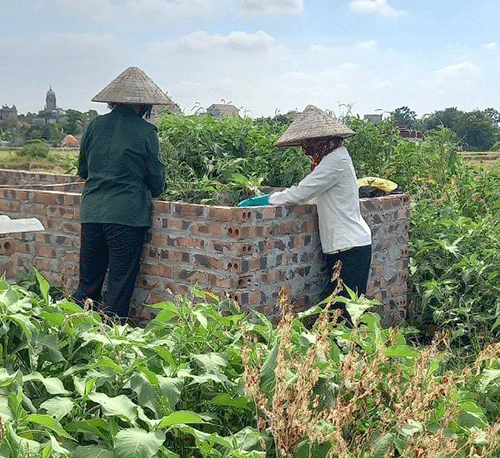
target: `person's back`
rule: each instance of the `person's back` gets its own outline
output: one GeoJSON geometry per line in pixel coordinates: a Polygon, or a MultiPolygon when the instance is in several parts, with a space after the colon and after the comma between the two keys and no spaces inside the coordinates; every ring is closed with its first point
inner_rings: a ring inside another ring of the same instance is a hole
{"type": "Polygon", "coordinates": [[[79,168],[79,175],[86,179],[81,208],[81,223],[111,223],[138,226],[150,226],[151,198],[159,195],[164,188],[163,168],[158,158],[158,141],[155,127],[138,116],[129,106],[119,105],[108,114],[94,118],[82,140],[79,168]]]}

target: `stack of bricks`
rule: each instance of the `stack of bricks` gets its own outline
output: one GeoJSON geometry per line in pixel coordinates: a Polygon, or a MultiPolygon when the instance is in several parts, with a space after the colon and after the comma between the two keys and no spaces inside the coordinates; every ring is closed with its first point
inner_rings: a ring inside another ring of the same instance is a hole
{"type": "MultiPolygon", "coordinates": [[[[321,293],[328,279],[320,246],[315,206],[272,206],[241,208],[154,201],[152,224],[144,250],[142,264],[133,299],[132,315],[141,320],[151,319],[153,311],[146,306],[187,292],[191,286],[234,298],[242,307],[259,310],[275,318],[277,298],[281,287],[286,285],[298,311],[313,305],[322,298],[321,293]]],[[[10,257],[0,256],[0,264],[12,279],[33,265],[52,283],[62,285],[69,293],[76,289],[78,270],[80,192],[40,189],[42,177],[38,174],[36,184],[28,172],[24,172],[24,184],[19,182],[19,172],[0,171],[0,214],[6,214],[12,218],[37,217],[47,230],[39,233],[15,234],[16,250],[10,257]],[[6,183],[17,188],[5,188],[6,183]],[[13,176],[9,183],[10,172],[13,176]]],[[[380,310],[385,324],[392,324],[404,318],[406,309],[407,250],[409,222],[409,196],[401,194],[360,200],[362,213],[373,232],[373,259],[367,295],[380,300],[384,304],[380,310]]],[[[45,183],[62,183],[66,176],[50,176],[45,183]]]]}

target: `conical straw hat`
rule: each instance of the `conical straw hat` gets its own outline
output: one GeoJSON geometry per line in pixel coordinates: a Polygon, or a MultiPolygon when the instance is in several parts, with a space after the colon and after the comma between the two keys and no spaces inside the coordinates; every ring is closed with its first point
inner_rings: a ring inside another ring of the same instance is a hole
{"type": "Polygon", "coordinates": [[[277,146],[287,146],[300,145],[301,141],[307,139],[336,136],[346,138],[355,135],[355,132],[350,129],[339,121],[333,118],[323,111],[312,105],[308,105],[305,109],[292,123],[277,142],[274,144],[277,146]]]}
{"type": "Polygon", "coordinates": [[[95,96],[92,99],[92,101],[99,102],[118,103],[139,104],[156,105],[173,103],[169,97],[140,69],[136,67],[129,67],[117,77],[107,86],[95,96]]]}

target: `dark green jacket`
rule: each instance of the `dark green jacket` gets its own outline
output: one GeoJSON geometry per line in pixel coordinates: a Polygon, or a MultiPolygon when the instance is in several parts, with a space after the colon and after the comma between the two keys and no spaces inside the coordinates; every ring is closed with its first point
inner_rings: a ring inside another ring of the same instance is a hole
{"type": "Polygon", "coordinates": [[[96,117],[90,124],[82,139],[77,173],[86,180],[81,203],[81,223],[112,223],[133,226],[151,226],[152,197],[158,197],[165,187],[164,167],[159,160],[159,143],[155,126],[140,118],[130,107],[119,105],[106,115],[96,117]]]}

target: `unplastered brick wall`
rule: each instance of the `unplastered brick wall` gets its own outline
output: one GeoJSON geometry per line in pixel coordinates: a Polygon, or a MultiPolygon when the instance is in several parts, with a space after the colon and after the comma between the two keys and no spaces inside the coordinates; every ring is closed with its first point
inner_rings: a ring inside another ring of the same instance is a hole
{"type": "MultiPolygon", "coordinates": [[[[239,208],[154,201],[152,227],[148,234],[133,300],[131,315],[147,320],[152,316],[152,310],[145,306],[187,292],[191,286],[234,298],[242,307],[258,309],[270,316],[276,316],[277,297],[282,286],[287,285],[297,309],[302,310],[318,302],[322,297],[321,292],[328,279],[320,246],[315,206],[274,206],[239,208]]],[[[0,256],[0,265],[11,279],[33,266],[40,270],[50,282],[62,285],[69,293],[76,289],[78,276],[80,182],[75,184],[79,192],[71,192],[61,189],[44,189],[41,184],[73,183],[79,180],[75,177],[37,175],[37,181],[25,171],[22,184],[17,171],[9,184],[9,171],[1,171],[0,212],[13,218],[37,217],[46,228],[46,232],[13,234],[15,253],[10,256],[0,256]]],[[[362,213],[373,232],[373,257],[367,295],[384,303],[380,310],[385,325],[405,318],[409,219],[409,197],[403,193],[361,200],[362,213]]]]}

